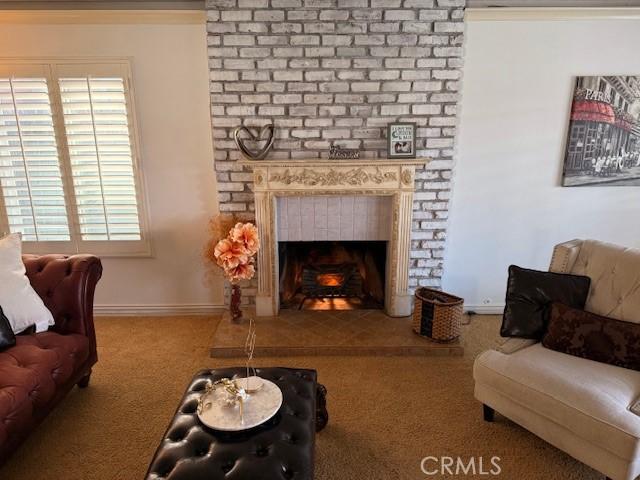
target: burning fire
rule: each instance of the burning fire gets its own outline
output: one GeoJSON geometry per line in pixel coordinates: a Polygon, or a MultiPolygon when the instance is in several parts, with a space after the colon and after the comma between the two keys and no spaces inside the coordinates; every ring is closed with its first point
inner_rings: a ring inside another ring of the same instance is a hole
{"type": "Polygon", "coordinates": [[[344,274],[338,273],[321,273],[316,276],[316,281],[318,285],[330,287],[336,287],[341,286],[344,282],[344,274]]]}

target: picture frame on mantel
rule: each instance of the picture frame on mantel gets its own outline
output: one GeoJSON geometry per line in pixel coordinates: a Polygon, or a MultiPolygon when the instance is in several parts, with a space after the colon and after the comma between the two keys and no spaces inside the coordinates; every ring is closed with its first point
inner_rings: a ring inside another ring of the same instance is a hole
{"type": "Polygon", "coordinates": [[[402,123],[389,123],[387,129],[387,136],[388,158],[416,158],[416,124],[404,122],[402,123]]]}

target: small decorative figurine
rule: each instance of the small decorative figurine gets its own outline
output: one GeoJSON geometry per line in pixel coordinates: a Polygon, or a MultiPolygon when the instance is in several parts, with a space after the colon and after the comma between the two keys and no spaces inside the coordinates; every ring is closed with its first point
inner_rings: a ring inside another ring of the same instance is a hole
{"type": "Polygon", "coordinates": [[[360,152],[358,149],[348,148],[343,148],[336,145],[331,145],[329,152],[329,159],[360,159],[360,152]]]}

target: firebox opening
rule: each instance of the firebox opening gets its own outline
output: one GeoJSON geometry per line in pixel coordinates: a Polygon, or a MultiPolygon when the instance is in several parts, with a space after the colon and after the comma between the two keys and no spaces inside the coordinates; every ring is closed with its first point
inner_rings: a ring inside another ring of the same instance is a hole
{"type": "Polygon", "coordinates": [[[279,242],[280,300],[281,308],[316,310],[382,309],[384,304],[385,267],[387,242],[382,241],[315,241],[313,242],[279,242]]]}

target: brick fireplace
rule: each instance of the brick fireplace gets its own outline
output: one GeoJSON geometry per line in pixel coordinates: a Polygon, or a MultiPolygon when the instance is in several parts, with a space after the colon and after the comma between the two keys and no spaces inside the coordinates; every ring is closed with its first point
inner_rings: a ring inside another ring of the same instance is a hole
{"type": "MultiPolygon", "coordinates": [[[[265,212],[260,190],[254,182],[252,167],[243,162],[232,138],[233,129],[241,124],[252,128],[274,122],[277,138],[267,160],[293,160],[303,162],[297,166],[315,167],[326,164],[329,147],[334,144],[361,150],[361,158],[370,160],[386,158],[386,125],[397,120],[417,123],[417,155],[431,162],[408,166],[412,169],[411,199],[406,207],[406,263],[396,279],[406,287],[396,300],[410,296],[416,286],[440,286],[451,187],[450,183],[462,61],[463,17],[464,0],[207,0],[211,105],[215,156],[220,208],[221,212],[255,212],[258,220],[265,212]]],[[[248,297],[258,295],[258,309],[265,307],[258,284],[273,272],[260,271],[252,288],[244,288],[248,297]]],[[[367,198],[369,187],[361,185],[359,194],[367,198]]],[[[272,245],[260,254],[271,255],[277,250],[272,245]]],[[[342,169],[345,161],[337,160],[334,164],[342,169]]],[[[408,311],[404,305],[395,313],[408,311]]],[[[269,215],[277,212],[275,203],[269,215]]]]}
{"type": "Polygon", "coordinates": [[[255,218],[261,240],[261,248],[258,254],[256,312],[258,316],[276,316],[280,309],[280,277],[279,241],[297,240],[386,241],[386,264],[384,268],[384,311],[391,316],[405,316],[411,314],[412,294],[409,288],[409,277],[415,168],[426,163],[425,159],[403,160],[380,159],[370,160],[316,160],[312,164],[306,160],[239,161],[239,163],[253,170],[253,184],[255,204],[255,218]],[[291,214],[288,203],[314,207],[308,211],[298,210],[296,215],[291,214]],[[361,207],[360,211],[353,211],[356,203],[361,207]]]}

